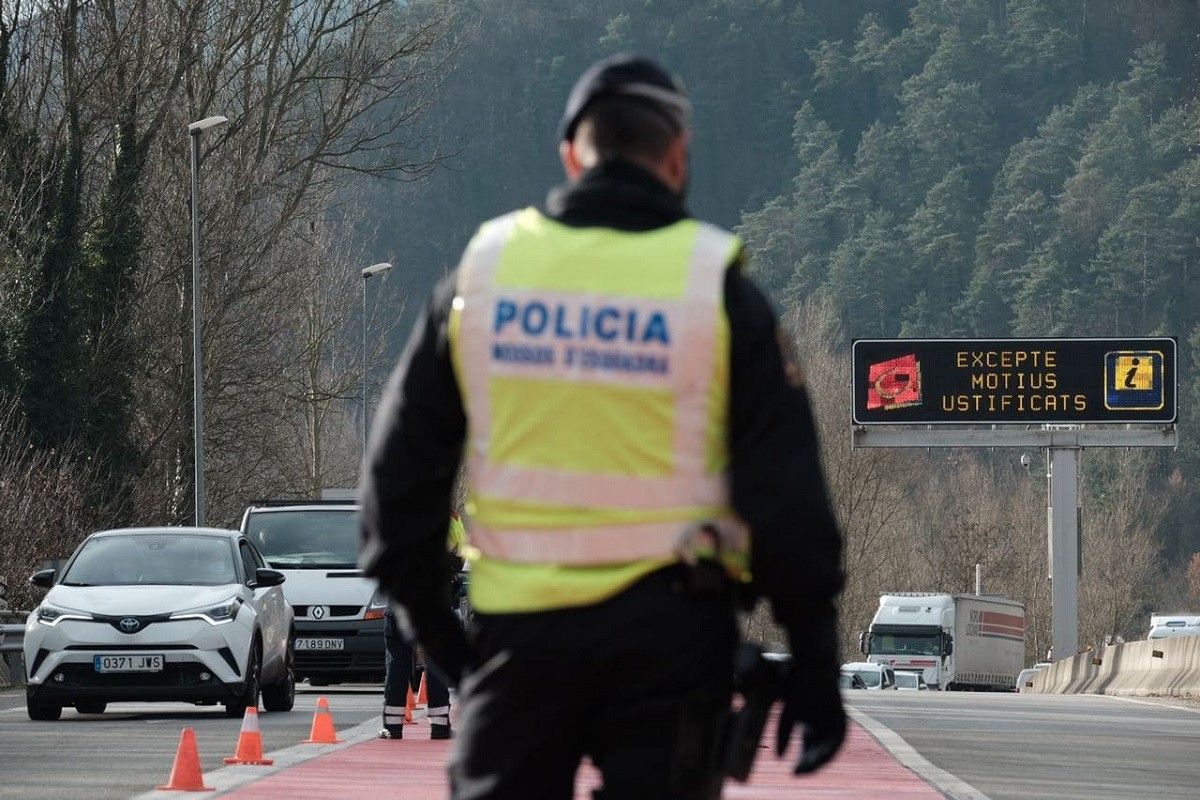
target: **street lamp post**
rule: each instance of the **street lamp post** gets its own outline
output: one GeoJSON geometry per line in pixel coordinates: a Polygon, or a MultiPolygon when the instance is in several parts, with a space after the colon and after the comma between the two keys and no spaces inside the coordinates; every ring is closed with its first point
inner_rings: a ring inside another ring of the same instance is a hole
{"type": "Polygon", "coordinates": [[[362,269],[363,286],[362,295],[362,377],[361,400],[362,434],[362,455],[365,460],[369,427],[368,412],[368,323],[367,286],[369,279],[375,275],[386,273],[394,267],[390,262],[381,262],[362,269]]]}
{"type": "Polygon", "coordinates": [[[194,525],[201,528],[205,522],[204,444],[203,417],[202,358],[201,340],[202,324],[202,309],[199,280],[200,225],[199,182],[199,145],[201,134],[206,130],[225,124],[228,120],[223,116],[211,116],[189,124],[191,175],[192,272],[194,427],[194,482],[195,498],[194,525]]]}

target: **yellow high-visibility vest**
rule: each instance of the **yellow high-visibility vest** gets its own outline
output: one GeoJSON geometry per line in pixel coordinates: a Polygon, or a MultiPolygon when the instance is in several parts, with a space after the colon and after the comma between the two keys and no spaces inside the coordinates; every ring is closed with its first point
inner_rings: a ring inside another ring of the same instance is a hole
{"type": "Polygon", "coordinates": [[[448,549],[453,553],[460,554],[467,543],[466,528],[460,516],[452,515],[450,521],[448,533],[447,544],[448,549]]]}
{"type": "Polygon", "coordinates": [[[749,535],[729,511],[726,443],[729,370],[729,327],[723,304],[724,273],[741,246],[733,235],[692,219],[644,232],[565,226],[529,208],[485,223],[470,243],[461,262],[450,324],[451,352],[468,419],[466,450],[472,605],[483,613],[531,611],[595,603],[615,594],[649,572],[678,560],[701,525],[719,531],[719,549],[732,570],[744,574],[749,535]]]}

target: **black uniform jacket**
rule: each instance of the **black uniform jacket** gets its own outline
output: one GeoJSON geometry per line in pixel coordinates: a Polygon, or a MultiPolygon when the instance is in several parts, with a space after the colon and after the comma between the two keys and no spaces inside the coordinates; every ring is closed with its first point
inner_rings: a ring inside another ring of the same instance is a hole
{"type": "MultiPolygon", "coordinates": [[[[775,317],[766,298],[741,271],[741,254],[727,272],[723,297],[731,329],[729,431],[732,506],[752,530],[752,569],[757,590],[771,598],[781,624],[832,616],[832,599],[842,586],[840,536],[827,498],[811,411],[805,390],[789,374],[779,342],[775,317]]],[[[434,290],[389,381],[371,434],[361,491],[364,569],[402,604],[445,583],[439,565],[443,564],[448,521],[466,433],[466,417],[451,362],[447,323],[455,290],[455,274],[448,275],[434,290]]],[[[649,173],[631,164],[612,161],[585,174],[579,182],[551,191],[546,210],[551,217],[570,226],[598,226],[638,232],[671,224],[689,216],[678,197],[649,173]]]]}

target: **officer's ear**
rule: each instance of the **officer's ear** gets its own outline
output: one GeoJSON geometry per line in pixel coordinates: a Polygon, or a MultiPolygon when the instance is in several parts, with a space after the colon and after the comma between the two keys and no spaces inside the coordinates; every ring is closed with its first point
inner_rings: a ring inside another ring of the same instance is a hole
{"type": "Polygon", "coordinates": [[[688,185],[690,176],[690,131],[685,129],[673,139],[660,163],[659,173],[668,187],[677,193],[682,195],[688,185]]]}
{"type": "Polygon", "coordinates": [[[562,140],[559,145],[559,152],[565,173],[569,181],[574,182],[578,180],[587,167],[584,165],[580,150],[575,141],[571,140],[562,140]]]}

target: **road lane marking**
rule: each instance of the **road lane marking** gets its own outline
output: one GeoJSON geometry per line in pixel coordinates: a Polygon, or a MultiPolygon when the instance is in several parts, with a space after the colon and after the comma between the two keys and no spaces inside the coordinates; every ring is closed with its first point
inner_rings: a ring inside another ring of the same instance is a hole
{"type": "MultiPolygon", "coordinates": [[[[204,783],[217,792],[206,797],[218,797],[246,784],[293,766],[352,746],[377,737],[383,720],[377,715],[354,727],[339,732],[342,742],[335,745],[322,745],[300,744],[268,753],[264,756],[274,760],[273,766],[254,766],[246,765],[228,766],[204,773],[204,783]]],[[[134,796],[129,800],[166,800],[180,797],[177,791],[152,790],[134,796]]],[[[163,774],[169,774],[170,764],[165,764],[163,774]]]]}
{"type": "Polygon", "coordinates": [[[846,706],[846,711],[852,719],[869,733],[903,765],[915,773],[951,800],[991,800],[986,795],[951,773],[933,764],[922,756],[918,752],[893,730],[858,709],[846,706]]]}
{"type": "Polygon", "coordinates": [[[1114,695],[1088,694],[1080,696],[1085,696],[1116,700],[1161,709],[1170,709],[1195,713],[1200,713],[1200,708],[1171,704],[1173,703],[1157,702],[1150,700],[1114,695]]]}

